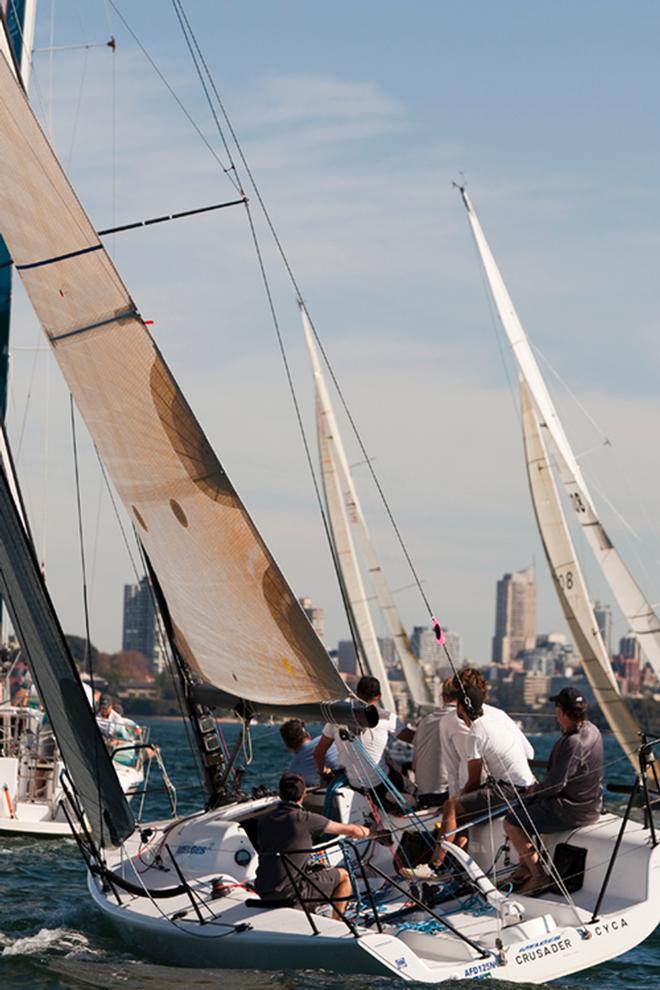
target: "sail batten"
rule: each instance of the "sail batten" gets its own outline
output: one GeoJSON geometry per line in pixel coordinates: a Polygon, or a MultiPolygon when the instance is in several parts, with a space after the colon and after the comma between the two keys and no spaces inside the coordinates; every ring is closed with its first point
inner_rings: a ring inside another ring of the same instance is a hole
{"type": "Polygon", "coordinates": [[[135,305],[77,199],[14,78],[5,57],[0,57],[0,226],[34,308],[85,423],[150,560],[168,604],[177,650],[197,677],[230,694],[250,701],[288,705],[334,701],[347,697],[346,688],[211,447],[144,324],[135,305]],[[73,246],[95,248],[48,265],[24,268],[36,260],[67,255],[73,246]]]}
{"type": "Polygon", "coordinates": [[[511,346],[519,372],[524,379],[539,415],[539,424],[555,457],[560,479],[575,513],[578,522],[623,615],[634,633],[639,636],[643,652],[652,665],[657,676],[660,676],[660,620],[613,544],[603,527],[579,465],[561,423],[526,335],[467,193],[462,188],[461,192],[479,254],[502,325],[511,346]]]}

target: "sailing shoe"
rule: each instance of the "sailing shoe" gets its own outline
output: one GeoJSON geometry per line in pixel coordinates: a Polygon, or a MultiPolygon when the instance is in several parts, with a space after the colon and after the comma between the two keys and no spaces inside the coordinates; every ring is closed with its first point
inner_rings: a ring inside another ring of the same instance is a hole
{"type": "Polygon", "coordinates": [[[438,871],[429,864],[421,864],[410,868],[404,867],[399,870],[400,875],[407,880],[425,881],[432,883],[438,883],[442,882],[440,877],[438,871]]]}
{"type": "Polygon", "coordinates": [[[545,875],[535,876],[531,876],[517,888],[515,893],[528,896],[536,896],[549,890],[553,887],[553,882],[551,878],[545,875]]]}

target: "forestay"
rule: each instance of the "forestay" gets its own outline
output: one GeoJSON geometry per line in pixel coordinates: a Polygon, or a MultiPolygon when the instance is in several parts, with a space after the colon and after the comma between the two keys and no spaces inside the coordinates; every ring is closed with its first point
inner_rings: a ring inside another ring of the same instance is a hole
{"type": "Polygon", "coordinates": [[[345,698],[345,686],[254,525],[185,400],[69,184],[4,58],[0,57],[0,229],[83,418],[154,567],[169,607],[178,651],[198,676],[237,697],[283,705],[345,698]]]}
{"type": "Polygon", "coordinates": [[[520,373],[524,379],[539,413],[539,421],[555,452],[560,477],[588,542],[620,608],[630,628],[640,639],[641,647],[656,673],[660,677],[660,620],[611,542],[600,521],[582,474],[551,399],[530,345],[484,235],[478,219],[465,190],[460,189],[485,273],[504,329],[511,345],[520,373]]]}
{"type": "Polygon", "coordinates": [[[596,699],[620,745],[634,767],[638,768],[637,752],[641,743],[640,730],[620,694],[602,638],[594,616],[586,586],[572,542],[550,466],[536,410],[524,380],[520,376],[520,387],[525,458],[532,502],[545,553],[560,603],[588,679],[596,699]]]}
{"type": "MultiPolygon", "coordinates": [[[[323,481],[333,533],[337,535],[339,527],[346,528],[350,539],[349,522],[356,536],[358,548],[366,567],[381,611],[390,635],[412,699],[416,707],[431,707],[433,700],[419,660],[414,654],[371,539],[354,484],[316,349],[310,324],[305,309],[301,307],[304,330],[313,368],[317,406],[317,421],[323,481]],[[328,493],[330,486],[340,494],[340,499],[330,499],[328,493]]],[[[338,553],[338,560],[343,572],[349,555],[338,553]]],[[[354,559],[354,552],[350,558],[351,567],[354,559]]]]}

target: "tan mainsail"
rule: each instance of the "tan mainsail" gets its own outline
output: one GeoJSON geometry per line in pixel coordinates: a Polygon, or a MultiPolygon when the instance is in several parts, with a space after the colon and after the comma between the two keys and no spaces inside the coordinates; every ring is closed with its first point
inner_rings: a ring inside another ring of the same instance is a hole
{"type": "Polygon", "coordinates": [[[345,686],[257,531],[183,397],[73,191],[16,82],[5,57],[0,54],[0,229],[63,373],[103,461],[136,526],[166,598],[180,652],[197,674],[230,694],[254,701],[285,705],[345,698],[345,686]]]}
{"type": "Polygon", "coordinates": [[[590,602],[586,586],[573,545],[550,466],[537,414],[527,385],[521,375],[520,387],[525,458],[532,501],[542,542],[557,594],[587,677],[597,701],[622,749],[637,770],[638,766],[637,752],[641,743],[640,728],[628,709],[620,693],[590,602]]]}

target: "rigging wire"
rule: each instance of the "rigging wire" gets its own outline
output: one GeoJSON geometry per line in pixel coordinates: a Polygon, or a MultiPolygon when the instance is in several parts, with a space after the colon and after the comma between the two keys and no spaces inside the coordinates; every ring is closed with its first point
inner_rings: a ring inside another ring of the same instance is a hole
{"type": "MultiPolygon", "coordinates": [[[[413,578],[414,583],[430,617],[434,613],[403,537],[358,428],[325,349],[305,304],[303,296],[292,268],[232,123],[184,9],[182,0],[172,0],[183,33],[198,74],[202,80],[201,65],[209,85],[201,82],[213,116],[234,168],[234,163],[218,117],[212,104],[211,92],[217,103],[268,228],[295,293],[298,304],[305,311],[314,336],[372,479],[413,578]]],[[[309,445],[300,412],[298,399],[272,298],[251,212],[246,201],[246,209],[249,219],[250,228],[284,366],[298,425],[324,526],[337,574],[339,577],[339,564],[333,551],[333,546],[316,476],[309,450],[309,445]]],[[[452,669],[456,673],[455,664],[445,643],[440,641],[452,669]]]]}
{"type": "MultiPolygon", "coordinates": [[[[94,679],[94,669],[91,646],[91,639],[89,609],[87,587],[87,577],[81,497],[78,450],[75,416],[75,410],[72,393],[70,395],[70,413],[74,467],[74,471],[78,525],[78,531],[81,567],[83,608],[86,643],[85,648],[86,655],[83,661],[83,665],[87,660],[92,698],[92,710],[94,711],[95,684],[94,679]]],[[[99,746],[104,745],[98,731],[94,735],[94,746],[95,774],[97,789],[98,817],[100,830],[99,841],[100,849],[104,844],[104,821],[99,764],[99,746]]]]}

